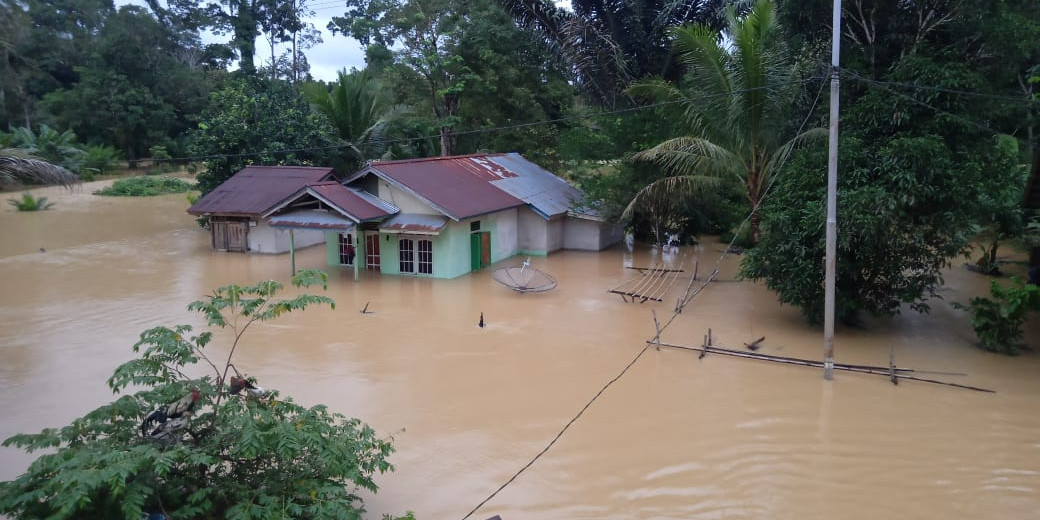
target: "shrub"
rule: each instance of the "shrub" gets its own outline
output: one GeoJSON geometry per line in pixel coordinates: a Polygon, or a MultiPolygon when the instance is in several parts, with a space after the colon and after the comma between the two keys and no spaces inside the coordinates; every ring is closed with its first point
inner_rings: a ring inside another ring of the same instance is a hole
{"type": "Polygon", "coordinates": [[[172,158],[167,150],[165,146],[159,145],[150,147],[149,151],[151,156],[153,166],[147,170],[147,175],[157,175],[165,173],[170,173],[178,169],[172,162],[172,158]]]}
{"type": "Polygon", "coordinates": [[[47,197],[42,196],[37,198],[28,192],[24,192],[21,199],[8,199],[9,204],[17,208],[18,211],[37,211],[50,209],[56,204],[52,202],[48,202],[47,197]]]}
{"type": "Polygon", "coordinates": [[[118,151],[109,146],[87,146],[84,151],[83,165],[80,171],[80,177],[89,180],[84,178],[84,170],[88,171],[91,177],[110,173],[119,166],[120,159],[118,151]]]}
{"type": "Polygon", "coordinates": [[[116,180],[111,186],[95,191],[94,194],[108,196],[154,196],[173,193],[185,193],[195,189],[194,185],[181,179],[173,178],[164,176],[158,177],[142,176],[116,180]]]}
{"type": "Polygon", "coordinates": [[[980,342],[980,346],[988,350],[1011,355],[1017,354],[1023,335],[1022,328],[1029,312],[1040,310],[1040,287],[1030,284],[1025,284],[1017,277],[1012,277],[1010,286],[1004,287],[995,281],[991,281],[990,292],[992,298],[978,297],[972,299],[967,306],[956,302],[952,304],[957,308],[969,311],[973,318],[973,327],[980,342]]]}
{"type": "MultiPolygon", "coordinates": [[[[243,334],[251,325],[315,305],[335,305],[328,297],[304,294],[283,301],[274,298],[284,287],[273,280],[250,286],[228,285],[187,307],[202,314],[209,327],[230,328],[227,360],[209,358],[206,349],[213,337],[212,331],[196,334],[191,326],[157,327],[143,332],[132,350],[139,355],[117,368],[107,383],[115,394],[132,387],[137,390],[74,420],[69,427],[13,436],[2,443],[32,452],[46,450],[21,477],[0,484],[0,513],[17,519],[140,518],[152,515],[180,519],[302,519],[361,518],[364,511],[358,490],[376,491],[373,474],[393,470],[387,459],[393,447],[358,419],[349,419],[320,405],[306,409],[274,391],[258,387],[255,380],[240,374],[231,362],[236,348],[244,346],[243,334]]],[[[294,287],[325,286],[326,273],[306,269],[291,279],[294,287]]]]}

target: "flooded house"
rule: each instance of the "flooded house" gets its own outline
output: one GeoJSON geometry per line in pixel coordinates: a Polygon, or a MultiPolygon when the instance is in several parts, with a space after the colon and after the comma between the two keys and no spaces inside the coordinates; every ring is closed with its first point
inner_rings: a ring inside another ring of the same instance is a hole
{"type": "MultiPolygon", "coordinates": [[[[326,242],[327,264],[394,274],[454,278],[516,255],[545,255],[561,249],[599,251],[621,240],[621,228],[604,220],[598,213],[583,206],[584,194],[567,182],[516,153],[472,155],[374,162],[340,182],[323,176],[308,182],[285,182],[279,199],[265,198],[265,204],[253,204],[254,214],[209,213],[223,222],[233,218],[250,219],[245,231],[246,252],[281,252],[326,242]],[[251,240],[254,229],[264,240],[251,240]]],[[[254,198],[252,185],[235,180],[244,173],[255,179],[257,167],[247,167],[191,207],[189,213],[203,215],[202,209],[223,209],[209,198],[218,192],[221,203],[237,209],[233,189],[242,190],[241,198],[254,198]]],[[[229,248],[214,227],[213,247],[228,251],[244,250],[229,248]]]]}
{"type": "Polygon", "coordinates": [[[322,243],[326,236],[319,230],[305,230],[292,236],[287,231],[270,227],[264,216],[291,194],[310,184],[318,183],[333,178],[332,168],[324,167],[273,166],[247,166],[189,207],[187,212],[192,215],[209,218],[212,248],[221,251],[268,253],[284,253],[290,250],[290,238],[294,238],[296,248],[322,243]]]}

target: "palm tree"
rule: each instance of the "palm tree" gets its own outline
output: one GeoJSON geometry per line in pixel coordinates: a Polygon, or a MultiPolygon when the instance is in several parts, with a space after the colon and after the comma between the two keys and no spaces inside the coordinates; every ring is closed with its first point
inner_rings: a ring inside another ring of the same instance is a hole
{"type": "Polygon", "coordinates": [[[5,183],[59,184],[67,187],[79,180],[75,174],[62,167],[36,157],[24,150],[13,148],[7,148],[0,146],[0,184],[5,183]]]}
{"type": "Polygon", "coordinates": [[[742,185],[751,208],[751,234],[753,243],[758,243],[760,218],[758,210],[776,173],[794,148],[809,139],[826,136],[826,129],[818,128],[799,133],[790,130],[787,112],[793,104],[797,88],[792,67],[785,62],[786,57],[778,37],[775,7],[771,1],[759,0],[747,15],[739,18],[734,8],[727,11],[728,25],[726,37],[704,25],[684,26],[673,31],[675,49],[696,91],[692,97],[675,85],[660,79],[637,82],[627,90],[634,96],[676,103],[689,127],[689,135],[671,139],[634,155],[632,159],[651,162],[662,167],[670,176],[650,184],[638,193],[624,212],[629,215],[641,204],[664,198],[682,188],[704,188],[727,178],[734,179],[742,185]]]}
{"type": "Polygon", "coordinates": [[[389,98],[381,88],[380,83],[366,70],[348,72],[344,70],[339,72],[337,81],[330,91],[324,85],[317,83],[304,84],[301,89],[305,97],[315,109],[326,115],[336,130],[340,139],[353,151],[359,163],[364,163],[368,158],[378,156],[386,150],[386,135],[392,123],[409,110],[406,106],[390,105],[389,98]]]}

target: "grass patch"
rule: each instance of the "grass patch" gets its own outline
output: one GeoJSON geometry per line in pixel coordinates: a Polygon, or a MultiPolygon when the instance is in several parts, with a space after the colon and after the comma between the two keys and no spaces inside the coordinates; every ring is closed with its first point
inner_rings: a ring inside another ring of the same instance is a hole
{"type": "Polygon", "coordinates": [[[185,193],[195,189],[195,185],[181,179],[163,176],[142,176],[116,180],[111,186],[95,191],[94,195],[113,196],[154,196],[175,193],[185,193]]]}

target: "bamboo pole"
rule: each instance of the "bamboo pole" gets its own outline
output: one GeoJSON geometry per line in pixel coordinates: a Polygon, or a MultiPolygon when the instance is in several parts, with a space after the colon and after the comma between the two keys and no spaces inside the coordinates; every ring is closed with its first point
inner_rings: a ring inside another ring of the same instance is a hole
{"type": "MultiPolygon", "coordinates": [[[[753,352],[735,350],[709,345],[702,347],[686,346],[662,342],[657,339],[655,345],[683,350],[700,351],[704,353],[708,352],[730,356],[815,368],[823,367],[824,363],[820,361],[771,355],[753,352]]],[[[888,367],[875,367],[864,365],[854,365],[834,363],[832,368],[836,370],[885,376],[890,376],[891,372],[888,367]]],[[[997,393],[994,390],[973,386],[947,382],[904,374],[898,374],[899,379],[918,381],[990,393],[997,393]]]]}

